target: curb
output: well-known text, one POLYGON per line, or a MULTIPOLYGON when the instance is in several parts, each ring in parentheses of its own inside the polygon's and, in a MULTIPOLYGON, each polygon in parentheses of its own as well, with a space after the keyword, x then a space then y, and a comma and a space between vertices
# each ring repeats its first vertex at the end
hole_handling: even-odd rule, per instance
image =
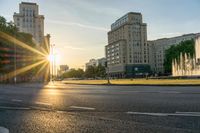
POLYGON ((169 86, 174 87, 172 86, 177 87, 175 86, 180 87, 187 87, 196 86, 200 86, 200 84, 184 84, 186 85, 182 84, 89 84, 75 83, 63 83, 66 84, 83 85, 89 85, 104 86, 169 86))

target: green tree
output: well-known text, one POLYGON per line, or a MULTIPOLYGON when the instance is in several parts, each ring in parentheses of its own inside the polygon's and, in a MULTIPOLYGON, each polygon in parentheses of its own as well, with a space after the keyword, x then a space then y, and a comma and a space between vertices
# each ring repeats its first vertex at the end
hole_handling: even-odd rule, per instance
POLYGON ((85 71, 85 77, 88 78, 95 78, 96 68, 93 66, 88 66, 86 70, 85 71))
POLYGON ((105 67, 101 66, 103 65, 99 65, 97 66, 90 66, 86 69, 85 73, 85 77, 88 78, 98 78, 96 77, 101 78, 107 77, 106 76, 106 71, 105 67))
POLYGON ((101 65, 98 65, 96 68, 96 76, 98 77, 105 78, 106 76, 106 68, 101 65))
POLYGON ((78 70, 74 69, 70 69, 68 72, 65 73, 60 77, 65 78, 83 78, 84 74, 84 73, 83 69, 76 69, 78 70))

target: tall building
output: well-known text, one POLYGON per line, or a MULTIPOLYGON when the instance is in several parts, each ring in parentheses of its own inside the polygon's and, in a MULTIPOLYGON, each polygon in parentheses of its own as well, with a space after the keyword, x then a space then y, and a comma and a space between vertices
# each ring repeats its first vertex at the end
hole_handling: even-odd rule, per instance
POLYGON ((169 49, 172 45, 176 45, 182 42, 183 41, 194 39, 198 36, 200 35, 200 33, 195 33, 197 34, 187 34, 180 36, 169 38, 165 38, 149 41, 148 40, 149 50, 150 64, 152 72, 159 74, 164 74, 165 72, 164 66, 165 54, 165 50, 169 49))
POLYGON ((20 32, 23 32, 31 34, 33 37, 33 38, 38 45, 41 45, 43 43, 44 39, 44 17, 43 15, 39 15, 39 6, 35 3, 23 2, 19 4, 19 13, 14 13, 14 15, 13 16, 15 25, 16 25, 20 32))
POLYGON ((142 75, 144 75, 150 71, 149 60, 149 56, 148 58, 149 51, 147 41, 147 24, 143 22, 142 15, 143 14, 134 12, 130 12, 125 15, 117 20, 111 25, 111 29, 108 33, 108 45, 106 45, 105 50, 109 74, 113 77, 132 77, 142 75))

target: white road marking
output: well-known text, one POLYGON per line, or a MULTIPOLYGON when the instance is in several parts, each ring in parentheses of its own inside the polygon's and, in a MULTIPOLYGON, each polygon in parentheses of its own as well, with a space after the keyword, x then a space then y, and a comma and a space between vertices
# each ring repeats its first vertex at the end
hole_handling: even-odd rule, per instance
POLYGON ((195 117, 200 117, 200 112, 176 112, 176 115, 185 116, 195 116, 193 117, 197 116, 195 117))
POLYGON ((138 115, 142 115, 157 116, 181 116, 196 117, 200 117, 200 112, 182 112, 168 113, 154 113, 140 112, 133 112, 129 111, 125 113, 128 113, 126 114, 138 115))
POLYGON ((51 106, 52 104, 51 103, 39 102, 35 102, 36 104, 45 105, 51 106))
POLYGON ((18 99, 13 99, 10 101, 17 102, 22 102, 22 100, 18 99))
POLYGON ((200 114, 200 112, 178 112, 178 111, 175 113, 180 114, 184 114, 182 113, 187 114, 200 114))
POLYGON ((77 109, 90 110, 95 110, 95 108, 87 107, 74 106, 70 106, 70 108, 77 109))
POLYGON ((56 111, 57 113, 61 113, 62 114, 67 112, 64 111, 56 111))
POLYGON ((0 106, 0 109, 4 109, 15 110, 29 110, 31 108, 21 107, 10 107, 0 106))
POLYGON ((129 112, 131 111, 125 113, 129 114, 140 115, 145 115, 158 116, 168 116, 168 114, 166 113, 152 113, 138 112, 129 112))
POLYGON ((51 111, 51 109, 41 107, 31 106, 32 109, 45 111, 51 111))
POLYGON ((9 130, 3 127, 0 127, 0 133, 9 133, 9 130))
POLYGON ((174 91, 159 91, 158 93, 171 94, 180 94, 182 92, 174 91))

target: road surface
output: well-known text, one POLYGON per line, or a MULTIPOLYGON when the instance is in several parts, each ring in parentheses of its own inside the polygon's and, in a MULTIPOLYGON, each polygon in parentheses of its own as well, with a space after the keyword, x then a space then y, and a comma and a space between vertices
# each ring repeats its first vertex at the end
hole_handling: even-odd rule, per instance
POLYGON ((10 133, 71 133, 132 133, 200 133, 200 87, 175 87, 143 86, 106 86, 84 85, 67 85, 60 83, 46 85, 38 84, 0 85, 0 131, 5 132, 9 130, 10 133))

